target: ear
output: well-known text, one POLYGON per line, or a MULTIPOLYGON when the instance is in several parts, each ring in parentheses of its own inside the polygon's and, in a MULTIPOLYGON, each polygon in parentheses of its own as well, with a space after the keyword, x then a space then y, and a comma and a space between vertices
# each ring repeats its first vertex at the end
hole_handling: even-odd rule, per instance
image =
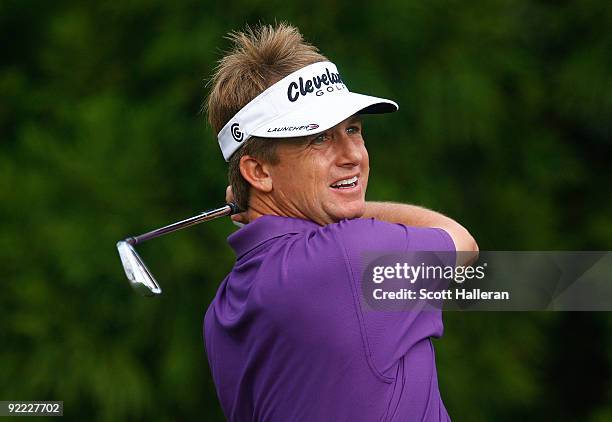
POLYGON ((266 193, 271 192, 273 184, 272 183, 272 179, 269 170, 269 164, 265 163, 262 161, 249 155, 244 155, 240 160, 240 164, 239 166, 241 174, 247 182, 249 182, 254 189, 266 193))

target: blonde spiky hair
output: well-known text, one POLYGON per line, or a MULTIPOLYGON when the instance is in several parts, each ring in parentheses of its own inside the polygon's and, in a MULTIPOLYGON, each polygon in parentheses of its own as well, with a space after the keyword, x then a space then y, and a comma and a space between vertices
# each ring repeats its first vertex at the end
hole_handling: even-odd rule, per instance
POLYGON ((274 27, 270 25, 260 25, 253 29, 248 25, 244 31, 232 31, 225 37, 233 43, 232 49, 221 58, 210 81, 212 87, 207 101, 208 121, 217 134, 229 120, 250 101, 274 83, 286 76, 310 64, 328 60, 325 56, 321 55, 316 47, 304 41, 303 37, 297 28, 282 21, 274 27))

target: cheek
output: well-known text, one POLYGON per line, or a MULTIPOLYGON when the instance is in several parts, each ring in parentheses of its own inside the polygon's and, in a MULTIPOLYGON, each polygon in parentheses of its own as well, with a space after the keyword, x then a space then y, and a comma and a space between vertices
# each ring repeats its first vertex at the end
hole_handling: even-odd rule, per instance
POLYGON ((317 164, 310 159, 306 158, 300 162, 295 164, 285 175, 286 179, 285 184, 291 186, 291 190, 296 196, 296 198, 301 198, 307 202, 315 201, 323 184, 323 179, 317 170, 317 164))
POLYGON ((289 166, 282 165, 282 167, 278 167, 272 176, 274 185, 279 195, 283 195, 288 197, 295 198, 299 194, 302 177, 296 169, 293 169, 289 166))
POLYGON ((369 166, 369 155, 366 147, 363 144, 363 150, 362 154, 363 158, 362 164, 367 167, 369 166))
POLYGON ((364 150, 363 169, 364 173, 365 171, 366 176, 369 176, 369 155, 367 151, 364 146, 364 150))

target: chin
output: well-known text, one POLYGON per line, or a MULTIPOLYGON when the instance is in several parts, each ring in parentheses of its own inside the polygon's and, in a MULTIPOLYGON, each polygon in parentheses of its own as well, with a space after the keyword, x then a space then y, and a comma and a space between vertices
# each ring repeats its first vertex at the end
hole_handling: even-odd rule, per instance
POLYGON ((334 214, 334 221, 336 222, 345 219, 353 219, 362 217, 365 212, 365 201, 360 204, 356 204, 353 206, 348 206, 344 207, 334 214))

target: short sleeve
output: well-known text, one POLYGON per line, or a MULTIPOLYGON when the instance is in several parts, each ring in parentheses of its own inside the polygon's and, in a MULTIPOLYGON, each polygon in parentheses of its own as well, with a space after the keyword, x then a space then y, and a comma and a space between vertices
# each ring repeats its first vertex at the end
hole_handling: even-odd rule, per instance
POLYGON ((338 224, 337 233, 340 242, 345 252, 345 257, 354 288, 355 304, 363 332, 366 353, 374 370, 384 379, 391 380, 394 375, 394 369, 400 359, 406 355, 415 344, 430 337, 440 337, 443 332, 441 310, 415 311, 388 311, 367 309, 361 287, 361 277, 367 265, 365 257, 373 253, 397 253, 427 251, 448 253, 441 254, 441 264, 454 266, 455 258, 455 247, 451 237, 446 231, 436 228, 411 227, 400 224, 387 223, 373 219, 344 220, 338 224))

